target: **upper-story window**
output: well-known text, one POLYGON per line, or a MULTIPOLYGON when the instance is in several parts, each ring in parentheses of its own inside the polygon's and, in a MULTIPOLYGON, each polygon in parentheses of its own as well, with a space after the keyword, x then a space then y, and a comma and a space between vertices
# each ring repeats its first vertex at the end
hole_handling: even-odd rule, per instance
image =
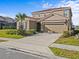
POLYGON ((40 17, 44 17, 44 14, 40 14, 40 17))
POLYGON ((69 11, 70 10, 66 9, 64 11, 64 16, 68 17, 69 15, 69 11))
POLYGON ((40 14, 35 14, 37 15, 32 15, 37 18, 40 17, 40 14))

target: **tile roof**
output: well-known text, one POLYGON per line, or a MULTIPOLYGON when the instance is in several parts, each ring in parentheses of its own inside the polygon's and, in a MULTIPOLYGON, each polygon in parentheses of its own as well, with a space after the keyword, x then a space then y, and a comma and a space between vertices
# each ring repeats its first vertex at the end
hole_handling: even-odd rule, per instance
POLYGON ((26 17, 29 18, 34 19, 38 19, 40 18, 36 18, 28 16, 26 17))
MULTIPOLYGON (((69 9, 71 9, 71 7, 61 7, 59 8, 53 8, 45 10, 33 12, 31 13, 34 13, 46 11, 51 11, 51 10, 55 12, 55 11, 60 11, 64 9, 64 8, 69 9)), ((42 21, 48 18, 54 16, 51 14, 47 16, 42 18, 36 18, 28 16, 27 17, 31 19, 29 20, 39 21, 37 20, 42 21)), ((63 17, 67 19, 67 17, 57 14, 58 15, 63 17)), ((55 14, 57 13, 53 13, 55 14)))
POLYGON ((28 16, 25 18, 29 18, 30 21, 37 21, 41 18, 36 18, 28 16))
POLYGON ((60 11, 64 9, 64 8, 71 9, 71 7, 62 7, 58 8, 51 8, 46 10, 36 11, 31 13, 34 13, 39 12, 50 11, 55 11, 53 12, 58 11, 60 11))

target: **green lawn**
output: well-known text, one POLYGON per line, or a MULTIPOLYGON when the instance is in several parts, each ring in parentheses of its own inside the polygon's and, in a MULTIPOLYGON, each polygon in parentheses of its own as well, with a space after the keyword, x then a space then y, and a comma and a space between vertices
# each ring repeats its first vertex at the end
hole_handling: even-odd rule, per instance
POLYGON ((65 44, 70 45, 74 45, 79 46, 79 39, 77 39, 73 36, 66 38, 61 38, 63 37, 59 38, 56 42, 53 43, 65 44))
POLYGON ((7 29, 3 30, 0 30, 0 37, 7 38, 15 38, 16 39, 23 38, 23 36, 22 35, 12 34, 7 34, 8 31, 14 31, 15 32, 17 30, 13 29, 7 29))
POLYGON ((57 56, 59 56, 71 59, 79 59, 79 51, 72 51, 64 49, 56 48, 53 47, 52 49, 50 46, 51 51, 57 56))

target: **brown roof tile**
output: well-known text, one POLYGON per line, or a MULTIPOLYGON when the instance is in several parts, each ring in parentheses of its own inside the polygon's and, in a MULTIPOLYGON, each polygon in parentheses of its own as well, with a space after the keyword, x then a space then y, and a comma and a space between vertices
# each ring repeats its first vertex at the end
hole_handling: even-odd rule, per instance
POLYGON ((38 19, 40 18, 36 18, 28 16, 26 17, 29 18, 34 19, 38 19))
POLYGON ((37 21, 41 18, 36 18, 28 16, 25 18, 29 18, 30 21, 37 21))

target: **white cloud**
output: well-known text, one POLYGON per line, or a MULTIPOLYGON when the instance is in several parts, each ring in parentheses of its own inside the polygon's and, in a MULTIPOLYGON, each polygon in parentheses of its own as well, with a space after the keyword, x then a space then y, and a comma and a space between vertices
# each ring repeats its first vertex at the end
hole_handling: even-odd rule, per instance
POLYGON ((70 0, 66 2, 66 0, 62 1, 60 1, 62 2, 55 6, 58 7, 71 7, 72 9, 72 13, 73 15, 72 20, 74 25, 79 25, 79 0, 75 0, 74 2, 74 0, 70 0))
POLYGON ((45 3, 41 6, 44 8, 52 8, 53 6, 54 5, 47 3, 45 3))

